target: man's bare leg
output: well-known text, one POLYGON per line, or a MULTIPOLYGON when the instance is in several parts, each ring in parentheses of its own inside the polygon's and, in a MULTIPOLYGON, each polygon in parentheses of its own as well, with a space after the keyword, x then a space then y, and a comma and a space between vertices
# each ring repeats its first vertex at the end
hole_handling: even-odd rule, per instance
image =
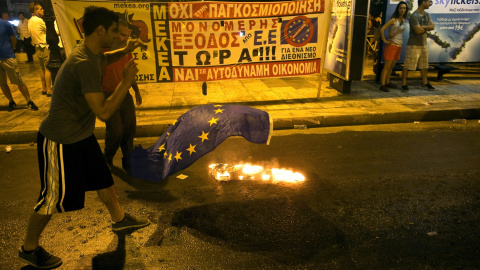
POLYGON ((30 216, 30 218, 28 224, 26 236, 23 245, 24 250, 29 251, 36 249, 39 245, 39 242, 40 236, 43 231, 50 220, 52 216, 53 215, 42 215, 35 212, 30 216))
POLYGON ((121 207, 120 206, 114 185, 113 185, 108 188, 102 189, 97 191, 97 193, 100 199, 106 206, 110 214, 113 221, 116 222, 122 221, 124 217, 124 213, 121 207))
POLYGON ((30 95, 27 87, 26 84, 21 84, 23 85, 18 85, 18 87, 20 91, 28 103, 29 100, 30 102, 31 100, 30 95))
POLYGON ((420 72, 421 70, 422 84, 425 85, 428 83, 428 69, 421 69, 420 72))
POLYGON ((103 203, 105 204, 109 212, 114 223, 112 226, 112 231, 117 232, 127 229, 136 229, 144 227, 150 224, 148 219, 137 218, 130 215, 124 212, 120 206, 114 185, 113 184, 110 188, 102 189, 97 191, 98 195, 103 203))
POLYGON ((40 70, 40 74, 42 86, 42 94, 46 94, 47 89, 46 86, 45 74, 45 70, 41 69, 40 70))
POLYGON ((408 69, 404 68, 402 71, 402 86, 405 86, 406 84, 406 82, 408 74, 408 69))
POLYGON ((1 87, 1 89, 6 98, 10 101, 9 102, 13 101, 13 99, 10 88, 9 88, 8 84, 2 84, 1 87))
POLYGON ((46 69, 45 70, 45 76, 46 92, 49 96, 52 92, 52 79, 50 70, 46 69))

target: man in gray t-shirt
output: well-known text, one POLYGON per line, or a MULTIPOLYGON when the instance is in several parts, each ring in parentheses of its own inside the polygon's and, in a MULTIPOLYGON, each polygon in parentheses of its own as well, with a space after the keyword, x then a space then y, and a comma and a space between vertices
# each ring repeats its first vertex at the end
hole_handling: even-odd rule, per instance
POLYGON ((435 26, 429 14, 425 10, 429 8, 433 0, 418 0, 418 9, 412 13, 409 20, 410 28, 409 38, 407 44, 406 57, 404 63, 404 68, 402 74, 402 91, 406 92, 409 91, 406 82, 409 70, 417 70, 417 65, 421 72, 422 78, 422 83, 421 87, 430 90, 436 89, 428 82, 428 69, 429 65, 428 60, 429 55, 427 43, 427 31, 431 31, 434 30, 435 26))
POLYGON ((80 43, 73 51, 70 57, 64 62, 59 71, 55 85, 55 89, 62 89, 53 93, 49 113, 40 125, 39 132, 56 143, 67 144, 71 144, 82 140, 93 134, 95 125, 96 117, 83 96, 88 93, 93 93, 101 91, 101 82, 102 62, 106 62, 105 57, 101 52, 97 55, 92 52, 84 43, 80 43))
MULTIPOLYGON (((130 40, 124 48, 102 54, 102 48, 110 47, 117 35, 118 14, 103 7, 88 6, 85 10, 82 24, 85 35, 84 41, 76 47, 59 70, 52 97, 49 114, 42 122, 38 132, 37 147, 40 176, 41 191, 28 224, 27 233, 19 253, 20 260, 38 268, 49 269, 60 266, 63 262, 60 258, 49 253, 39 246, 40 236, 53 214, 79 210, 84 207, 86 191, 97 191, 98 196, 107 208, 113 222, 112 230, 116 232, 128 229, 140 228, 149 225, 149 220, 136 218, 124 212, 119 203, 111 174, 97 141, 93 133, 96 117, 103 121, 107 121, 120 105, 133 82, 138 70, 133 60, 126 65, 123 72, 123 79, 112 94, 106 99, 102 89, 102 64, 113 63, 143 44, 137 40, 130 40)), ((56 240, 59 244, 61 239, 56 240)))

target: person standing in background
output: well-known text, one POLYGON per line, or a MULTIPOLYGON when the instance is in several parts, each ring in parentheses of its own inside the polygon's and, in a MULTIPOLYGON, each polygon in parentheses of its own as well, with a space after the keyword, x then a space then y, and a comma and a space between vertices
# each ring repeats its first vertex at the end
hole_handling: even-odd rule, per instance
POLYGON ((402 72, 402 91, 409 91, 409 89, 406 82, 409 70, 416 70, 417 65, 421 72, 422 82, 421 87, 425 89, 432 90, 436 89, 428 82, 428 73, 429 61, 428 63, 429 53, 427 43, 427 32, 434 30, 435 26, 428 12, 424 11, 432 4, 432 0, 418 0, 418 9, 412 13, 409 18, 410 28, 409 38, 407 44, 406 57, 404 63, 404 68, 402 72))
POLYGON ((36 53, 40 63, 40 72, 42 84, 42 94, 46 95, 50 97, 52 93, 52 83, 51 72, 46 67, 48 63, 49 59, 50 52, 46 40, 46 26, 44 21, 42 18, 44 15, 44 11, 42 5, 38 2, 30 3, 30 9, 33 14, 29 21, 28 28, 31 35, 33 45, 35 46, 36 53))
POLYGON ((18 14, 19 18, 19 23, 17 27, 17 32, 19 33, 20 39, 27 55, 27 63, 32 63, 33 61, 33 55, 35 52, 35 48, 32 44, 31 41, 32 43, 31 35, 28 29, 28 21, 30 20, 25 17, 23 12, 19 12, 18 14))
POLYGON ((1 20, 2 18, 3 20, 8 22, 9 18, 8 12, 2 12, 1 20))
POLYGON ((10 89, 7 82, 7 75, 10 79, 10 82, 17 85, 20 91, 25 98, 26 99, 28 108, 34 111, 38 110, 38 108, 30 98, 29 92, 21 77, 19 68, 15 56, 14 50, 17 42, 15 32, 12 25, 7 21, 3 19, 0 19, 0 84, 2 91, 7 99, 9 100, 8 111, 12 111, 16 108, 16 104, 13 99, 10 89))
POLYGON ((384 24, 380 30, 380 34, 382 39, 385 44, 384 55, 385 65, 382 71, 381 78, 381 85, 380 90, 384 92, 389 92, 389 88, 396 88, 397 86, 390 82, 390 77, 396 62, 400 59, 400 55, 403 42, 403 31, 404 33, 408 9, 407 2, 401 1, 397 6, 391 19, 385 24, 384 24), (389 39, 387 40, 384 33, 388 27, 388 35, 389 39))
POLYGON ((57 22, 55 19, 54 23, 54 27, 59 40, 58 45, 58 46, 60 50, 60 54, 63 60, 65 60, 66 56, 64 48, 63 41, 61 37, 57 22))

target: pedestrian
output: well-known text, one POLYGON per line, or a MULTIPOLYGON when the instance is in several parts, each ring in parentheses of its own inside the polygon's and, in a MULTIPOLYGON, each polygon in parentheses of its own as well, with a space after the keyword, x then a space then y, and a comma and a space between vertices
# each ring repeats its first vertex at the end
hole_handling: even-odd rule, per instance
POLYGON ((130 40, 124 48, 106 54, 102 54, 102 48, 110 47, 117 34, 118 14, 103 7, 90 6, 85 9, 82 25, 85 35, 85 40, 75 48, 60 68, 54 87, 49 113, 39 127, 37 142, 41 188, 40 196, 28 223, 27 233, 19 254, 20 259, 38 268, 53 268, 62 264, 62 260, 44 250, 39 244, 40 236, 51 218, 52 214, 78 210, 84 208, 85 192, 96 190, 100 200, 105 204, 113 221, 112 230, 116 232, 131 228, 139 228, 149 225, 149 220, 136 218, 124 212, 119 203, 112 177, 99 145, 93 133, 97 116, 102 121, 107 121, 120 105, 133 82, 138 70, 133 60, 128 63, 123 72, 123 79, 113 94, 106 99, 101 88, 102 65, 114 62, 144 43, 137 40, 130 40))
POLYGON ((404 68, 402 72, 402 91, 408 92, 409 90, 406 82, 409 70, 416 70, 417 66, 421 73, 422 81, 421 87, 430 90, 436 89, 428 82, 428 73, 429 61, 428 63, 429 53, 427 43, 427 32, 434 30, 435 26, 428 12, 424 11, 432 5, 432 0, 418 0, 418 8, 411 14, 409 19, 410 29, 409 38, 407 44, 406 57, 404 63, 404 68))
POLYGON ((371 46, 370 49, 372 49, 372 54, 374 58, 374 63, 378 62, 379 55, 379 51, 377 47, 378 46, 378 42, 380 39, 379 31, 381 27, 382 21, 382 12, 374 11, 372 11, 369 15, 368 25, 369 33, 371 33, 370 42, 371 46))
POLYGON ((59 40, 58 45, 60 52, 60 53, 62 60, 64 60, 66 55, 65 52, 62 38, 61 37, 57 22, 55 19, 54 24, 55 31, 57 35, 59 40))
MULTIPOLYGON (((130 154, 133 149, 133 141, 136 129, 135 105, 131 94, 127 92, 119 108, 106 123, 106 129, 104 155, 108 165, 111 167, 113 166, 113 158, 120 146, 122 153, 122 168, 128 173, 130 169, 130 154)), ((133 58, 131 53, 124 56, 116 62, 110 65, 105 66, 103 70, 103 76, 102 87, 106 98, 113 94, 123 78, 123 71, 128 62, 133 58)), ((107 54, 110 49, 115 50, 126 46, 131 31, 123 20, 119 20, 118 25, 118 38, 114 40, 111 48, 103 51, 107 54)), ((135 99, 138 106, 142 104, 142 98, 137 84, 134 80, 131 86, 135 93, 135 99)))
POLYGON ((19 18, 20 19, 17 27, 17 31, 20 37, 20 39, 26 54, 27 54, 27 63, 32 63, 33 61, 33 55, 35 52, 35 48, 32 44, 31 41, 32 43, 31 35, 28 29, 28 21, 30 20, 25 17, 23 12, 19 12, 18 14, 19 18))
POLYGON ((1 15, 1 19, 8 22, 9 21, 9 17, 8 12, 2 12, 1 15))
POLYGON ((32 2, 29 6, 33 16, 29 19, 28 29, 31 35, 32 40, 32 44, 35 46, 35 50, 40 64, 40 74, 42 85, 42 94, 48 96, 46 97, 51 97, 52 91, 52 82, 51 73, 47 66, 49 59, 50 53, 46 39, 46 26, 44 20, 42 19, 44 15, 44 11, 42 6, 40 2, 32 2))
POLYGON ((15 32, 12 25, 7 20, 0 19, 0 84, 2 91, 9 102, 8 111, 12 111, 16 108, 16 104, 12 96, 10 88, 7 82, 7 75, 11 83, 17 85, 20 91, 26 100, 28 108, 34 111, 38 111, 38 108, 30 98, 30 94, 26 85, 23 81, 20 72, 14 51, 17 43, 15 32))
POLYGON ((385 24, 384 24, 380 30, 380 34, 383 41, 385 43, 384 56, 385 65, 382 71, 381 78, 381 85, 380 90, 384 92, 389 92, 389 87, 394 89, 398 86, 390 82, 390 77, 394 67, 396 63, 400 58, 401 50, 403 42, 403 33, 405 29, 406 18, 407 18, 408 7, 407 2, 401 1, 397 6, 393 14, 391 19, 385 24), (388 27, 388 35, 389 39, 387 40, 384 32, 388 27))

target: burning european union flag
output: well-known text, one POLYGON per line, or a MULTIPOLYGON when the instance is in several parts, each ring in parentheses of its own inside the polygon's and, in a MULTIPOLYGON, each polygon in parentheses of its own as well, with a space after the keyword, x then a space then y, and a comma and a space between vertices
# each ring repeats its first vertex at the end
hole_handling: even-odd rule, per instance
POLYGON ((181 115, 173 125, 169 127, 154 145, 147 149, 137 146, 131 154, 131 175, 136 178, 154 181, 159 181, 178 171, 185 169, 202 156, 213 150, 226 139, 231 136, 242 136, 250 142, 268 144, 270 139, 273 128, 268 112, 246 106, 230 105, 202 105, 194 108, 181 115))

